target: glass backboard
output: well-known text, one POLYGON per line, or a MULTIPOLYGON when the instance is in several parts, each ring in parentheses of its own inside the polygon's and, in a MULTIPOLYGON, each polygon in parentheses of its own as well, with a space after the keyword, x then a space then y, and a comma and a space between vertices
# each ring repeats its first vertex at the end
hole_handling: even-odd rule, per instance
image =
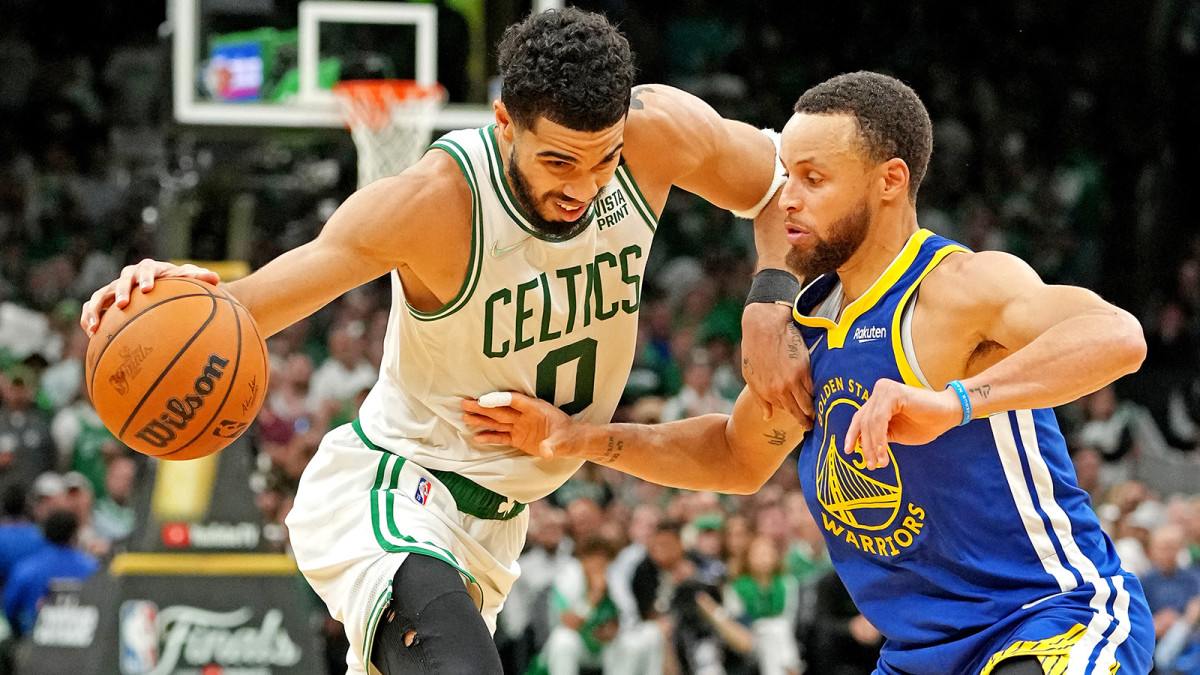
POLYGON ((344 126, 340 111, 329 89, 336 80, 395 78, 442 83, 449 92, 448 103, 439 114, 437 128, 450 129, 484 125, 493 118, 490 102, 496 93, 494 44, 504 27, 528 13, 562 6, 562 0, 436 0, 432 2, 398 2, 363 0, 172 0, 170 9, 173 32, 173 98, 175 119, 183 124, 224 126, 337 128, 344 126))

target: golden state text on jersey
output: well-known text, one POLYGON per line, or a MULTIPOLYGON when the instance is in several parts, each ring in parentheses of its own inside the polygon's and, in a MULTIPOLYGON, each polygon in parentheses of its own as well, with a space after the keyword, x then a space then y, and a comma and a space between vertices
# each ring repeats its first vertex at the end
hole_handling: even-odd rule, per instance
POLYGON ((1066 446, 1051 410, 1013 411, 971 421, 920 447, 891 444, 887 466, 869 470, 859 448, 843 453, 850 419, 869 399, 876 382, 883 378, 928 388, 912 348, 910 323, 920 283, 945 257, 967 249, 920 229, 867 292, 845 306, 836 274, 815 279, 798 296, 792 315, 809 349, 814 393, 815 426, 805 438, 799 456, 799 479, 810 509, 821 528, 834 566, 862 614, 887 638, 876 672, 913 675, 954 673, 987 675, 1003 659, 1027 654, 1042 659, 1047 672, 1143 673, 1148 669, 1154 629, 1138 580, 1120 568, 1120 561, 1092 511, 1087 494, 1078 488, 1066 446))

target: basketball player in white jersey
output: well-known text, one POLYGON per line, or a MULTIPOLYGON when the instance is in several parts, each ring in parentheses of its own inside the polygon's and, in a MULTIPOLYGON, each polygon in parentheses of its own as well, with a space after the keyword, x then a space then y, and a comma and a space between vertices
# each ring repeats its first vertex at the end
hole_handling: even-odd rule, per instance
MULTIPOLYGON (((617 405, 633 360, 641 286, 657 220, 673 184, 752 218, 783 180, 771 134, 722 118, 701 100, 666 86, 633 87, 634 68, 626 39, 600 15, 570 9, 533 15, 508 29, 498 48, 503 84, 493 126, 447 133, 409 170, 361 189, 340 207, 317 238, 224 288, 250 310, 261 332, 270 335, 305 317, 348 290, 389 273, 394 296, 380 377, 353 424, 330 431, 306 471, 287 523, 298 565, 350 637, 350 672, 499 673, 500 662, 491 638, 497 614, 516 576, 529 515, 525 505, 552 492, 581 466, 577 459, 544 461, 509 447, 478 444, 462 420, 461 402, 491 391, 520 391, 546 399, 582 421, 607 423, 617 405)), ((218 282, 208 270, 147 260, 126 268, 119 279, 94 293, 80 320, 90 334, 108 303, 126 304, 134 286, 146 290, 161 276, 186 276, 218 282)), ((760 261, 780 265, 788 246, 780 235, 776 249, 760 252, 760 261)), ((786 317, 764 330, 763 343, 782 344, 786 317)), ((763 398, 793 410, 795 405, 767 391, 763 398)))

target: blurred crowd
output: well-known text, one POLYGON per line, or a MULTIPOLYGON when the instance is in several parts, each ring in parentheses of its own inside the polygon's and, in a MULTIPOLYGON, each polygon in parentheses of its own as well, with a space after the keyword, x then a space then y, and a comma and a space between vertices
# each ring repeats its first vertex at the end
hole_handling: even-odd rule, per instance
MULTIPOLYGON (((1182 205, 1196 170, 1181 154, 1199 147, 1193 117, 1200 95, 1200 1, 1160 0, 1146 13, 1103 1, 1105 11, 1035 3, 860 3, 814 11, 784 3, 687 1, 670 8, 610 0, 579 4, 620 20, 640 58, 643 81, 665 81, 702 95, 729 116, 778 127, 802 88, 847 69, 883 68, 910 82, 925 99, 934 121, 935 155, 919 204, 921 224, 979 249, 1002 249, 1024 256, 1048 281, 1085 285, 1126 306, 1142 319, 1150 349, 1142 371, 1058 411, 1080 480, 1127 567, 1142 579, 1155 615, 1158 672, 1200 674, 1200 230, 1182 205), (1104 45, 1126 43, 1141 59, 1104 45), (767 9, 778 21, 753 20, 767 9)), ((48 4, 16 0, 0 35, 0 321, 0 582, 9 631, 25 635, 51 580, 84 579, 131 534, 135 520, 130 501, 147 462, 113 439, 90 407, 82 378, 87 342, 77 325, 80 303, 132 261, 179 251, 214 260, 232 249, 231 222, 253 215, 245 253, 253 266, 313 236, 354 183, 349 141, 257 133, 250 141, 206 140, 170 124, 166 43, 158 38, 161 2, 142 14, 95 5, 51 32, 48 4)), ((857 611, 829 566, 820 531, 803 503, 792 460, 756 495, 736 498, 663 489, 590 464, 532 512, 520 579, 502 615, 496 637, 509 673, 870 673, 882 637, 857 611)), ((754 263, 751 225, 685 194, 675 194, 662 217, 642 305, 638 354, 617 419, 648 423, 729 410, 740 388, 740 311, 754 263)), ((379 370, 390 295, 385 281, 367 285, 269 340, 272 373, 267 401, 250 437, 257 469, 250 479, 264 525, 281 529, 299 477, 326 430, 351 420, 379 370)), ((338 628, 330 624, 331 653, 337 655, 338 628)))

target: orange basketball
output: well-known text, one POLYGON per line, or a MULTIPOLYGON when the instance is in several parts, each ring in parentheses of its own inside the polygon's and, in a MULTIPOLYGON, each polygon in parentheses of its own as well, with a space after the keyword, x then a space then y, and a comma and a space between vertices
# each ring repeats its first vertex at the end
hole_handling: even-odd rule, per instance
POLYGON ((169 460, 195 459, 219 451, 241 435, 254 419, 264 399, 269 375, 266 345, 248 311, 224 291, 205 282, 182 278, 160 278, 147 294, 135 288, 125 309, 109 306, 89 344, 84 375, 91 400, 104 424, 124 443, 141 453, 169 460))

